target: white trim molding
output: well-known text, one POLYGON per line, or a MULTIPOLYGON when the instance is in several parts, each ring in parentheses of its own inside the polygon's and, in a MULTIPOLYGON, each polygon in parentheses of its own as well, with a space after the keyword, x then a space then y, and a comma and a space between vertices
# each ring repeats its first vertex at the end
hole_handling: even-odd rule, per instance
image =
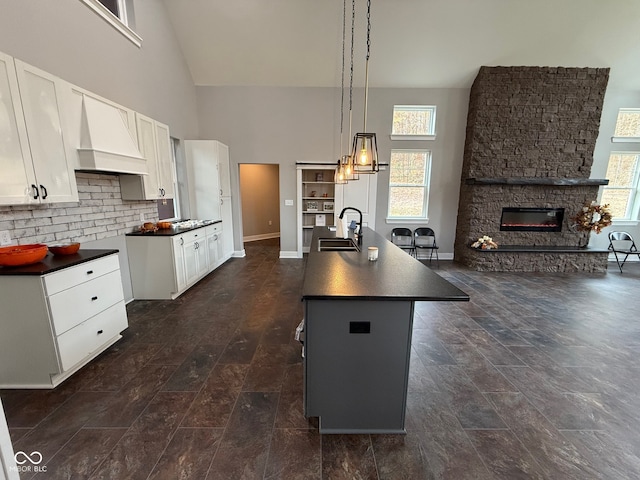
POLYGON ((96 13, 115 29, 121 33, 126 38, 140 49, 143 39, 127 25, 122 20, 117 17, 101 3, 97 0, 79 0, 96 13))

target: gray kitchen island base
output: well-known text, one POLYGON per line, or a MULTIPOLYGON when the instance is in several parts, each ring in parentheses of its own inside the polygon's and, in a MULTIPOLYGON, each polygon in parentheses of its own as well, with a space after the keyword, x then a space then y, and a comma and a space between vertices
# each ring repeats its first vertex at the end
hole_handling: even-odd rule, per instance
POLYGON ((319 418, 320 433, 405 433, 405 415, 414 301, 393 301, 321 299, 323 300, 305 300, 305 416, 319 418))
POLYGON ((327 227, 315 226, 306 266, 302 297, 305 312, 304 357, 304 412, 306 417, 318 417, 320 433, 404 434, 414 305, 416 301, 469 301, 468 295, 371 229, 365 227, 360 237, 327 227), (320 248, 331 240, 348 238, 359 248, 346 250, 320 248), (370 246, 378 249, 378 260, 369 261, 367 251, 370 246))

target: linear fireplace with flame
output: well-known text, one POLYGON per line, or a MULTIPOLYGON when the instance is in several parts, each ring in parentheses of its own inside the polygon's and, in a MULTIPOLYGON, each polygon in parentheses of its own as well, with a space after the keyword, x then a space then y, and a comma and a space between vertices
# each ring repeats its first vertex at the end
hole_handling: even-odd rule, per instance
POLYGON ((502 210, 500 225, 500 231, 520 231, 543 232, 560 232, 562 229, 562 223, 564 216, 564 208, 532 208, 504 207, 502 210))

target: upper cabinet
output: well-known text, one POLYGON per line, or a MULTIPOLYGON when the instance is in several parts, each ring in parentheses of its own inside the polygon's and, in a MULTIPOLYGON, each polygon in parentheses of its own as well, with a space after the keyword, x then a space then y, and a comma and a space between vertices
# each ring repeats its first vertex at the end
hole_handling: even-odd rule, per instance
POLYGON ((120 175, 120 181, 122 198, 126 200, 154 200, 174 197, 171 145, 168 126, 136 112, 135 116, 138 144, 140 151, 147 161, 148 175, 120 175))
POLYGON ((63 134, 63 122, 60 97, 61 80, 47 73, 4 54, 0 53, 0 140, 0 168, 3 174, 0 180, 0 204, 30 204, 78 201, 78 197, 73 166, 63 134))

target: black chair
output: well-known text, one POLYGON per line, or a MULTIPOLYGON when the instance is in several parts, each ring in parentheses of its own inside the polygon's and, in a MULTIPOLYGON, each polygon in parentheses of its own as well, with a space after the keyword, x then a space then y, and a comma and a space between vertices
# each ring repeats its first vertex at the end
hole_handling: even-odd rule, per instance
POLYGON ((411 230, 407 228, 399 228, 393 228, 391 234, 391 240, 393 244, 404 250, 408 253, 413 256, 414 254, 413 235, 411 230))
POLYGON ((628 232, 615 231, 609 233, 608 236, 610 243, 608 249, 613 252, 620 271, 622 273, 624 265, 629 255, 637 255, 640 261, 640 253, 635 244, 633 237, 628 232), (624 255, 624 259, 620 260, 617 254, 624 255))
POLYGON ((422 250, 429 250, 429 261, 430 263, 435 252, 435 254, 438 267, 439 267, 438 247, 436 241, 435 232, 430 228, 423 227, 415 229, 414 233, 414 246, 416 259, 420 259, 418 253, 422 250))

